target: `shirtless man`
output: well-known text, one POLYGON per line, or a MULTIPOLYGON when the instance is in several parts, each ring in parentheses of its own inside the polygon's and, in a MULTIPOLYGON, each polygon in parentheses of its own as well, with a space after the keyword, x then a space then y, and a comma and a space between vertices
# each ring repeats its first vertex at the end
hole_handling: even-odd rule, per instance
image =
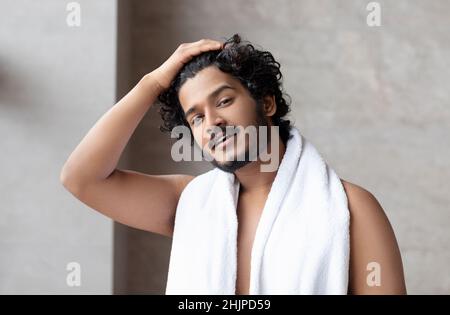
MULTIPOLYGON (((151 175, 117 168, 117 164, 126 145, 138 124, 161 93, 168 90, 172 81, 183 67, 194 57, 204 52, 224 49, 224 43, 215 40, 203 39, 197 42, 181 44, 162 65, 142 78, 135 87, 99 119, 71 154, 61 171, 60 179, 65 188, 83 203, 116 221, 135 228, 171 237, 173 233, 176 208, 181 193, 194 176, 181 174, 165 175, 151 175)), ((374 196, 365 189, 341 179, 347 195, 350 213, 350 247, 349 294, 405 294, 406 290, 400 253, 393 230, 382 208, 374 196), (368 264, 375 261, 381 265, 382 281, 380 286, 369 286, 367 282, 368 264)), ((257 124, 261 116, 255 109, 255 100, 240 81, 215 67, 207 67, 183 84, 178 95, 183 112, 197 144, 202 148, 212 139, 207 126, 241 125, 246 126, 257 124), (211 93, 224 85, 229 86, 216 93, 211 93)), ((258 161, 237 165, 214 160, 213 165, 234 172, 241 185, 237 208, 238 222, 238 252, 236 294, 249 294, 250 254, 257 225, 276 172, 259 172, 258 161)), ((277 109, 277 103, 271 94, 264 97, 264 117, 270 126, 277 109)), ((284 141, 280 141, 280 162, 285 149, 284 141)))

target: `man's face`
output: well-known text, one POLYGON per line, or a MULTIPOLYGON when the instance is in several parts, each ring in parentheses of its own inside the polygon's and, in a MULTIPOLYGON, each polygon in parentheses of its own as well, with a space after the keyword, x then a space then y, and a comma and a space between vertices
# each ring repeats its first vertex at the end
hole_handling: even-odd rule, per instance
MULTIPOLYGON (((227 172, 233 172, 251 162, 248 152, 250 145, 254 146, 257 143, 249 143, 250 137, 239 131, 226 142, 214 144, 217 134, 223 132, 223 135, 228 135, 231 131, 250 126, 255 126, 257 131, 259 126, 267 126, 266 118, 247 89, 236 79, 230 75, 221 71, 216 66, 211 66, 202 70, 183 84, 179 92, 179 99, 196 142, 205 152, 211 156, 213 165, 227 172)), ((256 141, 260 140, 257 132, 258 137, 256 141)))

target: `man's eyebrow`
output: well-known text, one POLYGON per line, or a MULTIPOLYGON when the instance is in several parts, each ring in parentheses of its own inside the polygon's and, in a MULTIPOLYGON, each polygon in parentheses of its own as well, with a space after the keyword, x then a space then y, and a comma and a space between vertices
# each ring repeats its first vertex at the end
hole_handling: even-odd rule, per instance
MULTIPOLYGON (((226 89, 235 89, 235 88, 227 84, 223 84, 220 86, 211 93, 209 94, 207 98, 210 99, 214 98, 215 97, 221 92, 226 89)), ((186 118, 191 114, 197 110, 197 105, 194 105, 186 111, 185 115, 185 119, 186 118)))

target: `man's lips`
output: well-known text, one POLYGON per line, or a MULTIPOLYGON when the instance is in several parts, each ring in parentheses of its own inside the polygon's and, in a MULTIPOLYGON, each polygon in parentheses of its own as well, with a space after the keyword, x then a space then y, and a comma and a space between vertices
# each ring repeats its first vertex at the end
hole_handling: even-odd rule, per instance
POLYGON ((237 134, 233 134, 225 137, 217 143, 215 144, 213 148, 215 149, 216 147, 225 142, 229 139, 235 136, 237 134))
POLYGON ((233 133, 228 135, 222 133, 220 134, 212 140, 210 142, 210 148, 211 150, 215 149, 218 144, 225 141, 229 138, 236 135, 238 133, 236 132, 233 133))

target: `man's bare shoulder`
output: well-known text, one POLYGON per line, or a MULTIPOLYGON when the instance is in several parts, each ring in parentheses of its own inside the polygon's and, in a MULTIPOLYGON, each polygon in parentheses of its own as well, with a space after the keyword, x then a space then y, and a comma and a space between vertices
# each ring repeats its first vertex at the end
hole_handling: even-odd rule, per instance
POLYGON ((352 224, 356 227, 364 230, 367 228, 374 230, 383 230, 390 229, 390 225, 384 210, 375 196, 369 191, 358 185, 341 179, 345 191, 347 196, 348 203, 352 224))
POLYGON ((369 203, 373 205, 375 204, 375 203, 379 205, 378 201, 377 200, 373 194, 364 188, 356 184, 341 179, 343 186, 348 198, 350 204, 350 202, 351 202, 355 204, 359 204, 363 203, 365 204, 369 203))
POLYGON ((192 180, 196 178, 196 176, 185 174, 181 174, 183 175, 179 175, 177 179, 177 185, 179 194, 181 194, 181 193, 192 180))
POLYGON ((348 206, 350 213, 350 244, 351 248, 350 253, 350 275, 349 292, 355 294, 402 294, 406 293, 401 256, 393 229, 384 210, 378 201, 372 193, 360 186, 350 182, 341 179, 348 201, 348 206), (381 282, 374 285, 367 282, 368 270, 375 264, 380 267, 381 272, 380 276, 381 282))

